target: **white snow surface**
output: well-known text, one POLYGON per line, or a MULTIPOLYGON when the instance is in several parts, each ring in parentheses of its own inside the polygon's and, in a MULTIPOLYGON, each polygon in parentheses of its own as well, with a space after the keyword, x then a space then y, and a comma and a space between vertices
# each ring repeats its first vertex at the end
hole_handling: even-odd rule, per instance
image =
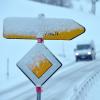
POLYGON ((70 31, 75 29, 79 29, 83 27, 74 21, 70 19, 63 19, 51 18, 53 19, 47 18, 8 18, 4 20, 4 26, 3 24, 4 28, 3 27, 4 31, 4 35, 14 34, 18 35, 16 34, 21 35, 34 35, 34 33, 37 37, 38 34, 45 35, 43 34, 48 34, 57 32, 70 31))
MULTIPOLYGON (((18 62, 30 49, 35 43, 35 41, 29 40, 11 40, 5 39, 2 37, 3 33, 3 20, 7 17, 37 17, 39 13, 44 13, 47 17, 52 18, 66 18, 75 20, 77 22, 82 25, 86 28, 86 32, 73 40, 69 41, 44 41, 44 43, 63 64, 62 68, 59 69, 43 86, 42 99, 45 100, 74 100, 72 99, 75 95, 76 97, 77 92, 85 83, 89 78, 100 70, 100 45, 99 36, 100 38, 99 32, 100 20, 98 16, 92 16, 92 15, 79 12, 71 10, 68 10, 64 8, 50 6, 43 4, 33 2, 24 0, 11 0, 7 1, 5 0, 1 0, 0 3, 0 55, 0 63, 1 61, 0 68, 1 66, 0 73, 0 100, 35 100, 36 98, 35 86, 29 81, 26 77, 16 66, 16 62, 18 62), (75 61, 74 52, 75 51, 73 51, 77 43, 83 43, 87 41, 92 41, 90 40, 94 40, 96 47, 97 57, 95 61, 85 61, 76 63, 75 61), (59 54, 62 54, 62 43, 64 46, 66 56, 65 58, 59 57, 59 54), (9 79, 7 79, 7 58, 9 58, 9 79)), ((89 84, 89 88, 86 88, 85 91, 86 95, 84 96, 84 95, 80 95, 81 99, 78 100, 82 100, 83 96, 88 100, 96 100, 100 98, 99 94, 100 90, 99 77, 95 82, 94 87, 89 84), (91 97, 93 96, 94 98, 91 97)), ((83 93, 81 94, 84 94, 84 91, 80 91, 83 93)))

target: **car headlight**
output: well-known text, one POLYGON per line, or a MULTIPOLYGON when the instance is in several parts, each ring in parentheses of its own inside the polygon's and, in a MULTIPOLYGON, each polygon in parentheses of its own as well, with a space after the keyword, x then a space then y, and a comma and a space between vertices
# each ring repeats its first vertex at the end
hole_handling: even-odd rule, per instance
POLYGON ((76 56, 80 54, 78 53, 75 54, 76 56))
POLYGON ((88 52, 88 55, 92 54, 90 53, 92 52, 88 52))

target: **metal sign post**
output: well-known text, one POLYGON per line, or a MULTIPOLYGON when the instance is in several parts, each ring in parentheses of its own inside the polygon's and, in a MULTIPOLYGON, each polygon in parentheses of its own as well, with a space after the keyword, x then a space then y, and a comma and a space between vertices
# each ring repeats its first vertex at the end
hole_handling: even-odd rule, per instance
MULTIPOLYGON (((41 86, 36 86, 37 98, 37 100, 41 100, 41 94, 42 90, 41 86)), ((37 38, 37 43, 43 43, 44 42, 43 38, 37 38)))
POLYGON ((37 38, 37 43, 43 43, 44 41, 44 39, 42 38, 37 38))
POLYGON ((41 94, 42 90, 41 86, 36 86, 37 98, 37 100, 41 100, 41 94))

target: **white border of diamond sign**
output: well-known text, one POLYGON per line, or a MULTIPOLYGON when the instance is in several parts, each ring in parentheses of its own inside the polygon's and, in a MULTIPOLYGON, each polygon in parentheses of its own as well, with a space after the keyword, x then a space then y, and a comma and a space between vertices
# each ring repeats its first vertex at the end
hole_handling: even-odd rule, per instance
POLYGON ((21 70, 32 82, 33 83, 35 84, 33 85, 40 86, 41 86, 54 74, 62 65, 58 59, 52 54, 44 44, 38 43, 23 57, 17 64, 17 65, 21 70), (31 64, 37 54, 38 56, 39 54, 45 56, 51 63, 52 64, 50 68, 39 78, 29 69, 28 64, 31 64))

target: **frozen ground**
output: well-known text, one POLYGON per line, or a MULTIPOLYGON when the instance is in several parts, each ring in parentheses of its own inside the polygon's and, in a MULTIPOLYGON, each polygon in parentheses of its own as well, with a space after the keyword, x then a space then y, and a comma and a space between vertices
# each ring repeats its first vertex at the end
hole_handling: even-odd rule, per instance
MULTIPOLYGON (((80 87, 84 85, 87 80, 98 71, 100 70, 99 65, 100 67, 100 45, 99 36, 100 38, 99 32, 100 20, 98 16, 92 16, 92 15, 65 9, 64 8, 49 6, 42 4, 34 3, 24 0, 18 0, 12 1, 14 0, 9 0, 9 2, 6 2, 6 0, 1 0, 0 7, 0 47, 0 63, 1 61, 0 68, 1 68, 0 73, 0 100, 31 100, 36 99, 35 87, 33 85, 23 74, 16 66, 16 64, 32 47, 36 42, 37 41, 31 40, 9 40, 5 39, 2 37, 3 23, 3 19, 7 17, 36 17, 40 12, 44 13, 48 17, 65 18, 69 18, 74 20, 86 27, 86 32, 82 35, 71 41, 45 41, 45 45, 54 53, 63 64, 62 68, 50 79, 48 81, 43 87, 42 99, 47 100, 47 99, 58 100, 71 100, 71 98, 75 96, 76 92, 75 91, 80 89, 80 87), (84 61, 84 62, 75 63, 74 54, 73 50, 78 43, 82 43, 93 40, 94 40, 96 46, 97 58, 95 61, 91 62, 84 61), (62 46, 63 44, 66 52, 66 58, 63 58, 59 56, 62 52, 62 46), (7 79, 7 60, 9 57, 9 79, 7 79)), ((99 79, 94 82, 96 83, 93 88, 91 87, 93 86, 89 85, 89 88, 86 88, 85 93, 89 90, 92 92, 88 92, 89 95, 87 95, 88 100, 98 100, 96 99, 91 98, 94 92, 98 91, 99 93, 98 86, 100 89, 99 80, 98 82, 99 79)), ((100 98, 98 93, 93 95, 95 96, 94 97, 100 98)), ((82 92, 81 90, 82 94, 85 94, 82 92)), ((83 96, 83 95, 79 97, 79 98, 83 96)))

